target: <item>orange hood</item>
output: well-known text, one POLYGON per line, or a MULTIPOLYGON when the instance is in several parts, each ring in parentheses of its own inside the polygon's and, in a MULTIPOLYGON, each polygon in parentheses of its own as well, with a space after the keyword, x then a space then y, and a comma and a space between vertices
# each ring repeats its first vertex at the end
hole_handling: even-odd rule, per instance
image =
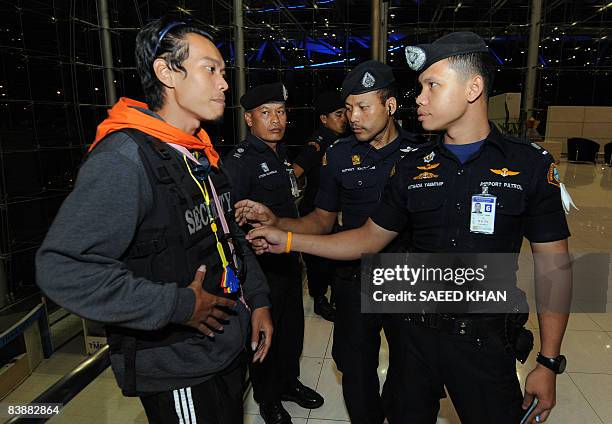
POLYGON ((175 127, 159 119, 144 113, 134 108, 148 109, 147 104, 123 97, 108 111, 108 118, 98 125, 95 139, 89 148, 90 152, 106 135, 124 128, 133 128, 141 131, 158 139, 163 142, 168 142, 182 146, 191 151, 203 151, 212 165, 217 167, 219 159, 219 155, 215 150, 208 135, 203 129, 199 129, 196 135, 190 135, 175 127))

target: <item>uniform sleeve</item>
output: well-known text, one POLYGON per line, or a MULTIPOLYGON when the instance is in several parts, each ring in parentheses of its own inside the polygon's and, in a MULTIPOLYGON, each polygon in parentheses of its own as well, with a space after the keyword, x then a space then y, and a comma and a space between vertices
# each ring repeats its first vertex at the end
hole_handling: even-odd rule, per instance
POLYGON ((332 212, 336 212, 340 210, 340 197, 338 171, 337 149, 330 148, 323 157, 320 172, 320 182, 319 189, 315 198, 315 207, 332 212))
POLYGON ((233 198, 236 202, 248 198, 251 191, 249 174, 241 159, 235 158, 231 153, 223 162, 222 166, 229 176, 231 181, 233 198))
POLYGON ((307 173, 314 167, 321 163, 322 155, 321 147, 319 143, 314 140, 310 140, 302 149, 297 157, 295 158, 294 163, 300 166, 307 173))
MULTIPOLYGON (((173 283, 165 284, 135 277, 120 259, 129 247, 140 222, 153 204, 152 189, 134 143, 133 150, 137 157, 129 157, 115 150, 110 151, 102 144, 96 149, 106 149, 94 153, 81 167, 74 189, 62 205, 36 257, 37 284, 48 297, 66 309, 84 318, 140 330, 152 330, 161 328, 171 322, 181 323, 190 318, 195 304, 195 297, 190 288, 179 288, 173 283)), ((103 143, 123 143, 109 138, 103 143)))
POLYGON ((557 169, 552 156, 548 154, 538 156, 539 162, 530 191, 528 194, 525 224, 525 236, 529 241, 540 243, 556 241, 568 238, 570 234, 561 200, 560 182, 557 169))
POLYGON ((390 179, 386 185, 380 202, 377 208, 371 216, 371 219, 379 226, 387 230, 401 233, 408 224, 409 220, 408 212, 406 208, 407 197, 408 193, 401 172, 400 167, 398 162, 397 166, 398 170, 390 179))

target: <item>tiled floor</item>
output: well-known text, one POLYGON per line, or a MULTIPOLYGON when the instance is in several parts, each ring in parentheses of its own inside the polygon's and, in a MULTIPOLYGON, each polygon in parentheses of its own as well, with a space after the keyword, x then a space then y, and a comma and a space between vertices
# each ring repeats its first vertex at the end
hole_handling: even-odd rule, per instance
MULTIPOLYGON (((607 295, 608 312, 597 314, 588 313, 572 314, 563 345, 563 352, 569 358, 567 372, 559 376, 557 382, 557 405, 548 422, 574 424, 612 423, 612 284, 609 283, 607 295)), ((571 249, 576 252, 612 252, 612 168, 562 163, 560 167, 561 175, 580 210, 568 215, 573 236, 570 241, 571 249)), ((285 404, 297 424, 329 424, 348 421, 340 386, 340 376, 331 357, 331 343, 332 325, 313 314, 311 300, 306 294, 304 298, 306 329, 301 381, 317 389, 325 398, 325 403, 321 408, 309 411, 290 403, 285 404)), ((109 369, 65 407, 61 416, 53 419, 52 423, 146 423, 146 418, 138 400, 122 397, 109 369)), ((72 368, 84 358, 82 338, 77 338, 66 345, 37 368, 35 373, 2 402, 28 402, 72 368)), ((245 424, 264 423, 258 415, 258 409, 249 392, 245 406, 245 424)), ((438 423, 458 423, 452 404, 444 400, 438 423)), ((388 353, 385 343, 381 349, 379 375, 383 380, 386 372, 388 353)), ((527 364, 518 366, 518 374, 522 382, 534 365, 534 356, 532 352, 527 364)), ((528 326, 537 331, 537 318, 532 314, 528 326)), ((535 352, 540 348, 536 341, 535 352)))

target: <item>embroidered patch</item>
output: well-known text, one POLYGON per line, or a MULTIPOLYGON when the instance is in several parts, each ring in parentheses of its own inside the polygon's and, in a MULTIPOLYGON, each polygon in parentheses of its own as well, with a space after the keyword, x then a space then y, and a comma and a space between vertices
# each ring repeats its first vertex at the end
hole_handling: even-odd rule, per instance
POLYGON ((520 172, 516 171, 511 171, 504 167, 505 168, 499 169, 490 169, 491 172, 498 175, 503 176, 501 177, 514 176, 520 174, 520 172))
POLYGON ((426 60, 426 53, 422 48, 414 46, 407 46, 405 49, 405 54, 407 63, 410 68, 415 71, 419 71, 423 66, 426 60))
POLYGON ((369 88, 373 87, 376 82, 376 80, 373 75, 368 72, 366 72, 363 77, 361 82, 363 87, 365 88, 369 88))
POLYGON ((425 171, 437 168, 440 164, 441 163, 429 163, 423 166, 417 166, 417 169, 421 170, 425 170, 425 171))
POLYGON ((427 172, 424 172, 420 174, 414 177, 413 176, 413 180, 430 179, 439 177, 439 175, 427 172))
POLYGON ((556 163, 552 162, 550 166, 547 176, 547 182, 552 185, 553 185, 559 188, 561 183, 558 170, 556 163))

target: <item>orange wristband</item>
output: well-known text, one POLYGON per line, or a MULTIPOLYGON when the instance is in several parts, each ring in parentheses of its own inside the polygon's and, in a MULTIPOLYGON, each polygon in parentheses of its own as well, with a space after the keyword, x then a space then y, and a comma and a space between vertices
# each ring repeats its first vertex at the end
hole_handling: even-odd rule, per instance
POLYGON ((287 234, 287 240, 285 248, 285 253, 290 253, 291 249, 292 236, 292 232, 290 230, 287 234))

